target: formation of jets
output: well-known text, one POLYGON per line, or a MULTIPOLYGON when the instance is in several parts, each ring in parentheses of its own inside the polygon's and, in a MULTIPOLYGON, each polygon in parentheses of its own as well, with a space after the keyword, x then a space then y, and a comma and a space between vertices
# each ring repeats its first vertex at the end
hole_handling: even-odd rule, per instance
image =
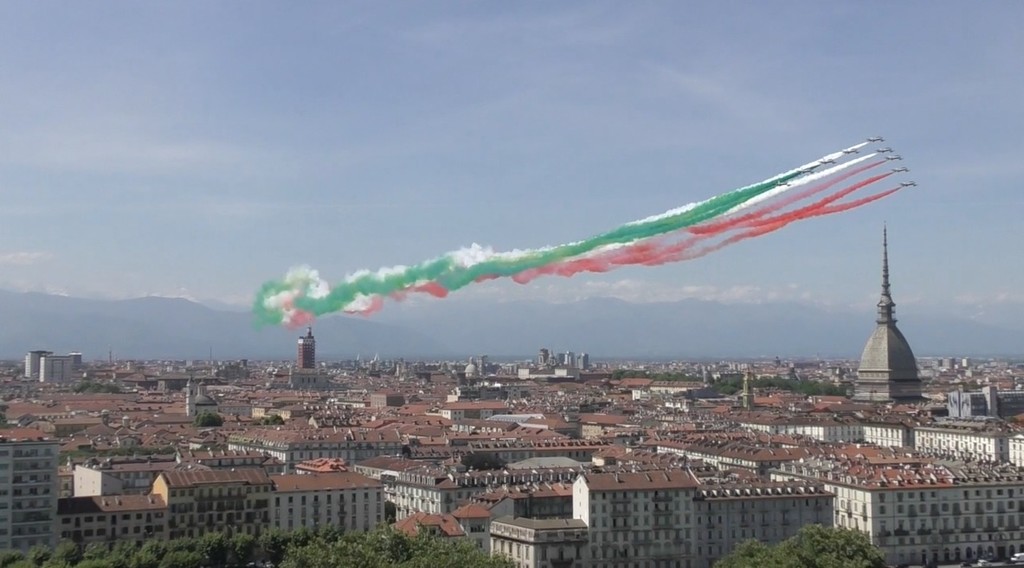
POLYGON ((859 149, 855 148, 851 148, 851 149, 842 150, 844 154, 850 154, 859 153, 859 149))
POLYGON ((901 182, 901 187, 907 187, 914 186, 918 185, 915 183, 917 182, 911 181, 907 182, 901 182))
POLYGON ((875 136, 877 137, 871 137, 867 138, 868 143, 869 142, 879 142, 884 141, 884 138, 880 136, 875 136))
POLYGON ((834 159, 823 159, 818 162, 818 163, 823 165, 824 164, 833 164, 837 161, 834 159))
POLYGON ((877 153, 890 153, 893 151, 892 148, 888 147, 878 149, 874 151, 877 153))
POLYGON ((899 155, 889 155, 891 156, 886 156, 885 160, 891 160, 889 161, 896 160, 902 160, 902 157, 899 155))
POLYGON ((909 169, 906 167, 898 167, 900 168, 896 168, 892 169, 892 172, 897 173, 905 172, 909 172, 909 169))

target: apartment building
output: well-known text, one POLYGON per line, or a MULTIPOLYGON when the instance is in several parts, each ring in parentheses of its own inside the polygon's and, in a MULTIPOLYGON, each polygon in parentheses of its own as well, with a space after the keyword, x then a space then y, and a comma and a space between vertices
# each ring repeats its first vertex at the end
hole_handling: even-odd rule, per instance
POLYGON ((296 464, 306 460, 317 458, 339 458, 351 463, 383 455, 397 456, 401 454, 403 443, 402 437, 397 429, 385 430, 362 430, 347 428, 332 429, 286 430, 264 429, 252 429, 242 434, 231 435, 228 441, 228 449, 239 452, 258 452, 276 458, 284 464, 285 472, 292 473, 296 464))
POLYGON ((494 520, 490 525, 491 554, 509 557, 518 568, 578 568, 589 567, 589 545, 588 528, 585 522, 579 519, 534 519, 506 516, 494 520))
POLYGON ((573 481, 580 473, 580 468, 540 468, 529 470, 499 470, 456 472, 437 466, 424 466, 419 468, 400 472, 390 487, 391 496, 396 506, 398 518, 421 512, 436 514, 447 514, 459 507, 462 502, 496 487, 505 485, 512 486, 548 482, 573 481))
POLYGON ((998 465, 957 462, 942 462, 909 456, 898 459, 875 459, 839 456, 835 458, 818 458, 784 464, 772 478, 815 480, 823 484, 826 491, 835 494, 834 526, 858 530, 865 533, 885 554, 889 564, 934 562, 947 563, 989 556, 1008 557, 1024 549, 1024 469, 1007 464, 998 465))
POLYGON ((888 419, 884 418, 865 420, 862 424, 864 442, 884 447, 897 448, 907 448, 914 447, 914 441, 915 425, 907 421, 895 418, 888 419))
POLYGON ((692 460, 698 460, 721 469, 741 468, 762 476, 783 463, 802 459, 810 454, 809 449, 781 445, 776 443, 747 440, 710 439, 692 442, 661 441, 657 445, 657 453, 676 454, 692 460))
POLYGON ((914 429, 914 448, 920 452, 957 460, 983 461, 999 463, 1009 461, 1009 440, 1015 433, 1004 421, 983 420, 949 420, 926 426, 919 426, 914 429))
POLYGON ((53 548, 57 542, 57 503, 59 496, 58 465, 59 443, 37 430, 19 428, 0 431, 0 550, 19 550, 24 552, 37 545, 53 548))
POLYGON ((698 559, 694 543, 696 524, 694 502, 699 486, 697 479, 688 470, 665 470, 648 472, 592 473, 581 475, 574 484, 573 499, 574 518, 584 521, 589 528, 589 566, 596 568, 616 568, 626 565, 659 568, 693 568, 698 559))
POLYGON ((72 541, 83 547, 95 543, 113 544, 124 541, 134 541, 140 543, 153 538, 162 539, 167 537, 168 515, 167 505, 159 495, 126 495, 122 496, 92 496, 61 498, 58 503, 57 513, 59 521, 60 539, 72 541))
POLYGON ((1008 440, 1008 461, 1015 466, 1024 466, 1024 434, 1018 434, 1011 436, 1008 440))
POLYGON ((696 557, 694 567, 710 567, 719 559, 727 555, 743 542, 751 539, 766 543, 777 543, 796 535, 800 528, 809 524, 832 525, 834 495, 826 491, 820 483, 806 481, 782 483, 775 482, 723 483, 703 479, 694 499, 696 557))
POLYGON ((496 457, 507 463, 511 463, 534 458, 554 458, 561 457, 583 462, 591 461, 595 453, 610 447, 613 443, 602 440, 582 440, 562 438, 547 440, 511 440, 470 442, 467 447, 467 453, 483 454, 496 457))
POLYGON ((806 480, 783 482, 758 481, 743 483, 712 477, 699 477, 689 469, 677 469, 627 473, 598 473, 581 476, 574 485, 574 517, 585 521, 589 528, 590 564, 596 568, 611 568, 625 565, 658 568, 708 568, 743 542, 752 539, 771 544, 780 542, 795 535, 806 524, 832 525, 834 495, 819 482, 806 480))
POLYGON ((169 471, 161 473, 153 483, 152 494, 160 496, 169 508, 168 527, 168 538, 194 537, 213 530, 220 530, 234 534, 243 533, 257 535, 270 525, 273 482, 264 470, 255 468, 233 470, 169 471))
POLYGON ((150 493, 153 482, 160 473, 175 468, 176 462, 172 459, 142 459, 123 458, 117 459, 91 460, 73 467, 74 496, 127 495, 141 495, 150 493))
POLYGON ((795 415, 746 414, 736 418, 737 425, 745 429, 777 435, 803 436, 823 442, 851 442, 860 441, 864 436, 862 424, 849 419, 821 418, 805 415, 795 415))
POLYGON ((321 526, 336 526, 347 532, 363 532, 371 530, 384 522, 384 497, 383 484, 379 481, 354 472, 275 475, 271 477, 274 489, 271 527, 289 531, 304 528, 314 529, 321 526))

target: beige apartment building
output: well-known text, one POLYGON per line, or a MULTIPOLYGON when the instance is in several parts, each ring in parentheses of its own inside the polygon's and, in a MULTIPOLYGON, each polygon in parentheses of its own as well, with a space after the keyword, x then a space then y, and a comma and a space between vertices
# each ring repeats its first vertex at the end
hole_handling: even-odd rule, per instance
POLYGON ((989 556, 1006 557, 1024 550, 1024 469, 1008 464, 999 465, 956 462, 942 462, 908 457, 902 460, 834 459, 821 458, 785 464, 772 477, 778 479, 800 479, 821 481, 827 491, 835 494, 834 525, 864 532, 885 554, 889 564, 934 562, 949 563, 989 556))
POLYGON ((588 528, 585 522, 579 519, 543 519, 518 518, 506 516, 494 520, 490 527, 491 551, 493 555, 505 556, 511 559, 518 568, 580 568, 589 567, 589 547, 588 528))
POLYGON ((710 568, 716 561, 732 552, 740 543, 752 539, 771 544, 780 542, 794 535, 807 523, 831 526, 833 495, 817 481, 775 482, 757 481, 742 483, 712 478, 697 478, 691 470, 677 469, 629 473, 595 473, 581 476, 574 485, 574 517, 585 521, 589 530, 589 566, 596 568, 618 568, 622 566, 648 566, 652 568, 710 568))
POLYGON ((112 546, 118 542, 127 541, 143 542, 152 538, 161 539, 167 538, 168 507, 159 495, 125 495, 121 496, 91 496, 63 498, 58 501, 58 511, 60 539, 71 541, 83 547, 93 543, 104 543, 112 546))
POLYGON ((231 534, 243 533, 257 535, 270 526, 273 483, 264 470, 256 468, 234 470, 172 471, 161 473, 154 482, 152 494, 161 497, 168 507, 168 538, 195 537, 214 530, 225 531, 231 534))
POLYGON ((355 472, 333 472, 326 473, 277 475, 270 477, 274 488, 271 527, 288 531, 304 528, 315 528, 323 526, 336 526, 347 532, 363 532, 371 530, 384 522, 384 498, 383 483, 355 472))

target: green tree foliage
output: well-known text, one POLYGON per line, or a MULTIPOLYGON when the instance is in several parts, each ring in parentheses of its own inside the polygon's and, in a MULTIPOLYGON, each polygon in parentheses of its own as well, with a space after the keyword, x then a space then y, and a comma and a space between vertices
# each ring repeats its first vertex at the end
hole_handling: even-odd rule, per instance
POLYGON ((82 552, 71 543, 63 543, 51 553, 43 548, 33 549, 27 557, 17 552, 0 552, 0 568, 187 568, 243 566, 255 559, 267 559, 282 568, 436 568, 450 566, 469 568, 512 568, 513 564, 505 558, 491 557, 468 541, 450 541, 426 534, 413 538, 386 525, 367 533, 342 533, 338 527, 325 527, 318 530, 301 529, 293 532, 273 530, 262 533, 258 539, 248 534, 207 534, 197 538, 183 538, 170 541, 148 540, 139 548, 133 541, 121 541, 111 549, 103 545, 91 545, 82 552))
POLYGON ((259 426, 278 426, 286 424, 284 420, 280 415, 274 414, 266 415, 261 418, 254 420, 253 424, 259 426))
POLYGON ((198 427, 219 427, 223 425, 223 419, 218 413, 204 412, 195 417, 194 425, 198 427))
POLYGON ((887 566, 882 552, 870 543, 869 538, 862 532, 846 529, 829 528, 818 525, 809 525, 802 528, 798 534, 775 546, 770 546, 754 541, 745 542, 715 564, 715 568, 882 568, 887 566))
POLYGON ((477 470, 494 470, 504 468, 506 464, 501 458, 495 455, 478 453, 473 453, 462 455, 461 464, 467 468, 477 470))
POLYGON ((39 545, 30 549, 25 558, 37 567, 41 567, 52 557, 52 552, 46 547, 39 545))
MULTIPOLYGON (((820 381, 798 380, 775 377, 765 378, 758 378, 751 381, 751 387, 755 389, 773 389, 791 392, 796 392, 808 396, 848 396, 847 387, 820 381)), ((714 389, 724 395, 734 395, 742 390, 743 377, 728 377, 715 382, 714 389)))
POLYGON ((611 373, 611 380, 620 380, 626 378, 647 378, 658 381, 700 381, 700 378, 681 372, 663 372, 653 373, 645 370, 617 369, 611 373))
POLYGON ((289 534, 277 529, 272 529, 261 534, 258 540, 258 546, 263 553, 266 559, 271 561, 275 566, 281 563, 290 544, 290 538, 289 534))
POLYGON ((70 541, 62 541, 54 550, 51 559, 47 562, 47 566, 74 566, 83 560, 83 552, 76 544, 70 541))
POLYGON ((230 542, 226 535, 222 533, 206 533, 197 539, 198 541, 197 552, 212 564, 218 566, 226 564, 231 549, 230 542))
POLYGON ((234 563, 240 565, 245 565, 251 561, 256 550, 256 539, 251 535, 243 533, 235 534, 230 542, 231 550, 231 557, 234 563))
POLYGON ((0 568, 8 568, 12 565, 17 563, 25 559, 25 555, 18 551, 5 551, 0 554, 0 568))
POLYGON ((121 388, 114 384, 96 382, 88 380, 85 380, 78 383, 72 388, 75 393, 96 393, 117 394, 121 394, 122 392, 121 388))
POLYGON ((334 568, 341 566, 356 568, 436 568, 440 566, 461 566, 479 568, 510 568, 514 565, 507 558, 490 556, 467 541, 452 541, 425 534, 415 537, 410 537, 389 527, 382 527, 372 532, 364 534, 349 534, 333 541, 316 538, 304 545, 291 547, 280 568, 334 568))

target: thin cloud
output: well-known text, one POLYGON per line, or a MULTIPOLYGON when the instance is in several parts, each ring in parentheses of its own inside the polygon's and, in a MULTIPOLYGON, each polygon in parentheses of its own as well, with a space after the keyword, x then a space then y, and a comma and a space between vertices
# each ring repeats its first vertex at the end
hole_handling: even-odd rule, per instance
POLYGON ((48 252, 28 251, 19 251, 15 252, 0 253, 0 265, 9 265, 22 266, 38 264, 46 261, 52 258, 52 254, 48 252))

